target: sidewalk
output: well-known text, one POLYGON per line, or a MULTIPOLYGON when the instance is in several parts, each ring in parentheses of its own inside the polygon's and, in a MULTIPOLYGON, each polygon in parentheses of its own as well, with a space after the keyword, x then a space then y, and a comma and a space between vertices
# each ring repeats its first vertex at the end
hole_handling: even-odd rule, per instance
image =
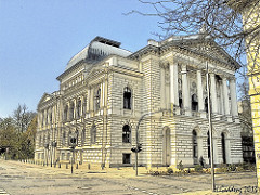
MULTIPOLYGON (((59 175, 65 176, 71 178, 102 178, 125 179, 129 178, 134 179, 146 179, 153 176, 147 174, 149 170, 144 167, 139 167, 139 174, 136 178, 135 171, 133 167, 115 168, 106 168, 102 169, 101 167, 95 166, 91 166, 89 170, 89 165, 79 165, 79 169, 76 169, 76 167, 74 164, 74 172, 75 173, 71 174, 71 167, 69 165, 66 170, 66 165, 64 165, 60 168, 56 167, 56 168, 48 166, 37 165, 31 164, 27 164, 23 162, 19 161, 5 160, 0 159, 0 164, 2 164, 19 167, 29 173, 30 171, 35 173, 35 172, 39 174, 55 176, 59 177, 59 175)), ((195 192, 183 193, 181 194, 190 195, 236 195, 240 192, 233 193, 229 192, 217 192, 213 193, 210 191, 198 191, 200 192, 195 192)), ((166 168, 154 168, 151 170, 166 171, 166 168)), ((181 179, 185 178, 187 179, 191 179, 191 177, 181 177, 181 179)), ((195 179, 200 179, 199 174, 198 177, 193 178, 195 183, 195 179)), ((178 178, 174 178, 173 182, 179 179, 178 178)), ((157 180, 155 176, 154 178, 155 182, 157 180)))

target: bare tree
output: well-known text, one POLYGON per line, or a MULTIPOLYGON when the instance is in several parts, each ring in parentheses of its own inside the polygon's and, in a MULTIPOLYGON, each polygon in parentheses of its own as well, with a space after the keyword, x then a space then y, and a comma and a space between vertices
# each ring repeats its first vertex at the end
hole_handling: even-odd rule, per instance
POLYGON ((18 104, 17 108, 14 111, 13 118, 15 122, 16 127, 19 132, 25 132, 28 127, 28 126, 30 122, 36 114, 30 111, 28 111, 28 108, 25 103, 23 106, 19 104, 18 104))
POLYGON ((255 63, 251 65, 251 72, 256 66, 260 67, 256 60, 259 53, 260 46, 256 45, 254 48, 250 47, 260 36, 260 29, 259 18, 260 10, 257 14, 250 11, 244 12, 248 6, 259 7, 260 0, 140 0, 138 1, 154 8, 154 12, 150 13, 146 13, 141 10, 134 10, 128 13, 127 14, 137 13, 146 16, 155 16, 159 17, 158 26, 164 33, 152 33, 162 39, 164 39, 172 35, 185 35, 194 34, 197 32, 203 27, 205 32, 210 36, 237 61, 241 64, 246 64, 243 60, 247 52, 249 59, 255 63), (244 28, 248 23, 251 27, 244 28), (254 14, 254 20, 252 20, 252 15, 254 14))

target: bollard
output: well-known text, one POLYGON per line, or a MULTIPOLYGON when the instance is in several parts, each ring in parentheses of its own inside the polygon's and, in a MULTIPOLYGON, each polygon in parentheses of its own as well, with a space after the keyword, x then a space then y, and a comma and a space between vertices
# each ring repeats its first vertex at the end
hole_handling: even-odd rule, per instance
POLYGON ((90 163, 88 166, 89 171, 91 167, 90 168, 90 163))

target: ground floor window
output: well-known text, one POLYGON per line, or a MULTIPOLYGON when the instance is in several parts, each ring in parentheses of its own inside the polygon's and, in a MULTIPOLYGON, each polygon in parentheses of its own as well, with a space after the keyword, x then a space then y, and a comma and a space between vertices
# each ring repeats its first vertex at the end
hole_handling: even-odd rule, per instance
POLYGON ((122 164, 130 164, 131 154, 122 154, 122 164))

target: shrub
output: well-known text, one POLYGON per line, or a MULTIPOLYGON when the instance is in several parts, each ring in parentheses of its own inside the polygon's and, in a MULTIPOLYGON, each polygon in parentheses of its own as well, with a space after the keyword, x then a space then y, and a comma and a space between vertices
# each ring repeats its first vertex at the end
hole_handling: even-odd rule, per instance
POLYGON ((236 166, 232 164, 231 165, 230 164, 228 168, 229 170, 230 171, 236 171, 236 166))
POLYGON ((180 171, 183 171, 184 168, 182 164, 182 159, 179 163, 178 168, 180 171))
POLYGON ((173 173, 173 169, 171 168, 167 168, 167 172, 168 174, 172 174, 173 173))
POLYGON ((194 168, 196 172, 200 172, 203 171, 203 166, 199 165, 196 165, 194 168))

